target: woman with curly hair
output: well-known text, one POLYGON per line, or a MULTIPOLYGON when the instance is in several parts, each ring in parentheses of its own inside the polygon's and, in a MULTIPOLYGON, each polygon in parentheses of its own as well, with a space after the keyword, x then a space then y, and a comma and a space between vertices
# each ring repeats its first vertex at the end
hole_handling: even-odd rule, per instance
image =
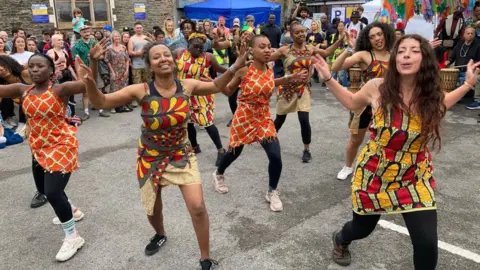
MULTIPOLYGON (((332 72, 336 72, 356 66, 359 66, 363 72, 363 80, 365 83, 371 79, 383 77, 388 67, 388 60, 390 57, 390 51, 395 41, 394 29, 389 25, 378 22, 374 22, 363 29, 360 33, 356 42, 355 54, 352 47, 343 51, 335 60, 331 68, 332 72)), ((337 179, 344 180, 353 173, 353 163, 359 148, 362 143, 372 116, 370 106, 350 112, 349 128, 351 133, 349 141, 346 148, 346 163, 342 169, 337 175, 337 179)))
POLYGON ((315 58, 315 68, 330 90, 345 107, 353 111, 369 106, 373 114, 370 139, 359 155, 352 182, 352 201, 353 219, 345 224, 342 230, 334 232, 332 258, 339 265, 346 266, 351 263, 351 256, 348 247, 352 241, 365 238, 373 231, 382 214, 402 214, 413 245, 413 258, 415 269, 430 270, 436 267, 438 255, 437 222, 436 202, 434 194, 435 182, 433 175, 432 155, 429 150, 429 144, 434 149, 441 149, 440 124, 448 109, 458 102, 476 83, 479 63, 474 64, 471 60, 468 65, 465 83, 449 94, 442 91, 438 66, 433 49, 427 40, 418 35, 406 35, 396 42, 390 56, 384 78, 377 78, 370 80, 356 93, 347 90, 332 78, 327 64, 319 57, 315 58))

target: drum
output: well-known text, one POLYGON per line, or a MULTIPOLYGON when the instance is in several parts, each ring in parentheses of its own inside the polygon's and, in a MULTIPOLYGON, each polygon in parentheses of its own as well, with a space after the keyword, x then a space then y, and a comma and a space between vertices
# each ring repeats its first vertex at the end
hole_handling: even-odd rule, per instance
POLYGON ((351 85, 348 89, 352 92, 354 93, 358 92, 361 88, 360 86, 356 87, 357 86, 353 87, 351 85))
POLYGON ((359 88, 362 82, 362 72, 361 68, 354 67, 349 69, 350 87, 351 88, 359 88))
POLYGON ((459 69, 450 68, 440 69, 440 74, 442 86, 442 90, 449 92, 455 89, 457 85, 457 82, 459 74, 459 69))

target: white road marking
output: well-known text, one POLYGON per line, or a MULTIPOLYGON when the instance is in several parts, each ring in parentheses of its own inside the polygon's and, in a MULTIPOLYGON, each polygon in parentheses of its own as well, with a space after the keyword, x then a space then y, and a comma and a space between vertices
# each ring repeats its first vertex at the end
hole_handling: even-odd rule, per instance
MULTIPOLYGON (((470 251, 464 249, 444 242, 439 240, 438 243, 438 247, 441 249, 453 254, 455 254, 478 263, 480 263, 480 255, 470 251)), ((407 228, 385 220, 381 220, 377 223, 383 228, 392 230, 405 235, 409 235, 407 228)))

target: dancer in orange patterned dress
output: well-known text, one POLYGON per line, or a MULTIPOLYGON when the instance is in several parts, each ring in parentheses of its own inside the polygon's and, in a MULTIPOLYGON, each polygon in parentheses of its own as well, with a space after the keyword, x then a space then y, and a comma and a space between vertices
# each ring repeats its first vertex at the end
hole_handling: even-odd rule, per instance
MULTIPOLYGON (((311 128, 309 120, 309 113, 311 105, 311 101, 310 76, 301 82, 290 83, 284 86, 278 88, 278 93, 276 111, 276 117, 274 122, 277 133, 283 125, 289 113, 297 112, 301 128, 302 141, 304 145, 302 160, 305 163, 310 162, 312 158, 309 147, 311 142, 311 128)), ((312 65, 311 56, 317 54, 326 57, 334 53, 335 49, 343 42, 344 34, 342 33, 337 41, 325 50, 306 44, 306 27, 302 26, 298 21, 294 21, 290 27, 291 36, 293 37, 294 43, 288 46, 284 46, 274 52, 269 61, 275 61, 280 59, 284 59, 284 64, 285 74, 294 74, 305 70, 310 72, 312 65)))
POLYGON ((65 238, 62 246, 56 257, 56 261, 65 261, 71 258, 84 244, 84 240, 78 233, 75 227, 75 222, 83 218, 83 214, 71 204, 64 191, 72 172, 78 168, 78 142, 75 135, 77 128, 69 124, 66 109, 68 105, 68 98, 72 95, 85 93, 85 83, 81 81, 69 82, 52 85, 50 80, 55 73, 55 66, 53 60, 47 56, 35 53, 28 61, 28 70, 33 86, 18 83, 0 87, 0 98, 7 97, 23 97, 23 108, 27 117, 28 137, 33 157, 32 165, 33 175, 38 191, 46 195, 48 201, 53 208, 57 216, 53 223, 60 223, 65 233, 65 238))
POLYGON ((230 127, 229 150, 225 156, 221 159, 218 169, 213 173, 215 190, 222 194, 227 193, 228 189, 225 183, 224 172, 240 155, 243 149, 244 145, 257 142, 261 144, 267 154, 269 161, 269 187, 266 195, 266 199, 270 204, 271 211, 282 211, 283 207, 277 188, 282 169, 282 164, 280 146, 274 124, 270 114, 269 102, 275 87, 292 82, 306 79, 308 75, 307 71, 296 73, 282 78, 274 79, 274 73, 272 68, 268 64, 272 51, 271 45, 269 39, 262 35, 256 35, 251 42, 252 46, 253 63, 249 67, 245 67, 238 72, 232 81, 228 84, 228 89, 230 96, 240 86, 241 91, 238 97, 239 105, 233 117, 232 124, 230 127))
POLYGON ((427 40, 418 35, 406 35, 399 39, 394 45, 384 79, 371 79, 356 93, 351 92, 332 79, 328 66, 322 58, 315 58, 315 68, 336 98, 348 109, 355 110, 368 106, 372 107, 373 119, 370 129, 372 133, 369 141, 359 155, 352 182, 352 201, 353 219, 345 224, 341 230, 334 232, 332 258, 337 264, 345 266, 351 264, 351 256, 348 247, 352 241, 365 238, 373 231, 382 214, 402 214, 413 245, 413 262, 416 270, 435 270, 437 262, 438 252, 437 218, 432 158, 428 145, 440 149, 441 140, 440 131, 440 124, 448 109, 454 105, 476 84, 479 62, 474 65, 472 60, 468 65, 465 83, 454 91, 448 93, 442 92, 438 65, 435 54, 427 40))
MULTIPOLYGON (((170 185, 179 186, 192 219, 200 249, 200 264, 203 270, 212 269, 216 262, 210 258, 209 235, 209 217, 205 206, 198 164, 195 154, 188 142, 187 127, 191 111, 188 102, 192 95, 205 96, 226 91, 227 85, 236 71, 244 66, 247 55, 244 49, 235 64, 213 82, 203 82, 199 80, 191 79, 178 80, 175 73, 177 68, 173 54, 168 47, 160 43, 153 43, 145 47, 145 59, 150 70, 154 75, 154 80, 148 84, 135 84, 122 89, 114 93, 104 95, 96 86, 94 78, 92 74, 96 74, 96 61, 92 61, 92 71, 82 65, 82 68, 88 70, 88 95, 93 105, 97 108, 109 109, 121 106, 136 100, 141 103, 143 124, 138 145, 137 166, 137 176, 140 186, 141 199, 150 223, 156 233, 151 239, 145 250, 146 255, 153 255, 160 249, 167 240, 163 222, 163 206, 161 193, 162 189, 170 185)), ((101 50, 98 45, 95 49, 101 50)))

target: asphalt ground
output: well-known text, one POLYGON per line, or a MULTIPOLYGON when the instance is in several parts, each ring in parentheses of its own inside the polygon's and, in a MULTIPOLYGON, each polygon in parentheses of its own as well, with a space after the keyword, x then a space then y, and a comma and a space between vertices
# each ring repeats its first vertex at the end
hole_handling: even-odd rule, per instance
MULTIPOLYGON (((348 113, 327 90, 314 84, 310 118, 313 136, 311 147, 313 159, 309 165, 301 163, 302 145, 297 115, 289 115, 279 135, 282 150, 283 170, 279 186, 284 206, 284 212, 274 213, 270 211, 264 197, 268 185, 267 158, 260 145, 252 145, 245 148, 241 156, 226 172, 229 194, 221 195, 213 191, 212 176, 216 154, 215 147, 204 130, 199 130, 198 138, 203 151, 198 156, 202 177, 205 198, 211 221, 211 255, 221 263, 219 269, 376 269, 400 270, 413 269, 412 249, 409 237, 379 225, 371 236, 351 245, 353 261, 350 267, 338 267, 331 259, 331 234, 351 218, 350 182, 336 180, 336 175, 343 165, 345 146, 349 136, 347 127, 348 113)), ((76 226, 87 243, 71 261, 58 264, 54 259, 64 236, 60 227, 51 223, 54 213, 49 204, 37 209, 28 208, 35 189, 31 169, 31 156, 27 143, 0 150, 0 269, 197 269, 199 253, 193 228, 179 189, 175 187, 168 188, 163 192, 165 226, 169 240, 159 253, 151 257, 144 256, 144 248, 153 233, 140 202, 135 170, 136 148, 141 120, 138 108, 132 113, 116 114, 109 118, 98 118, 98 112, 93 111, 91 119, 78 129, 81 168, 73 174, 66 190, 69 197, 87 216, 76 226)), ((434 154, 435 176, 437 183, 436 195, 438 203, 438 230, 439 240, 462 249, 457 255, 440 248, 437 269, 480 269, 474 255, 480 254, 479 162, 480 158, 478 112, 466 110, 463 105, 458 105, 448 112, 442 128, 442 151, 434 154)), ((231 116, 226 97, 218 94, 216 123, 226 146, 228 139, 227 123, 231 116)), ((401 215, 388 215, 381 219, 404 227, 401 215)), ((271 104, 273 114, 275 106, 273 97, 271 104)))

